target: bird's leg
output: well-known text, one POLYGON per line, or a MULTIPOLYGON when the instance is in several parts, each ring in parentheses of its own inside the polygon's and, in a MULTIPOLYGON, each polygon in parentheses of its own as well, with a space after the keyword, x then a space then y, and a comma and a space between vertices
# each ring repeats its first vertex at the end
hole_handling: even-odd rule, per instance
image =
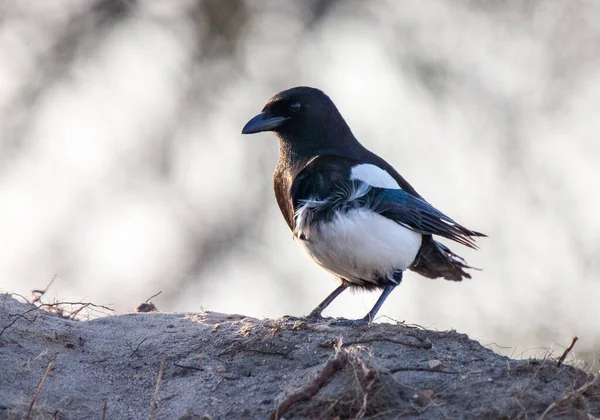
POLYGON ((333 322, 334 325, 347 326, 360 326, 370 324, 383 304, 384 302, 397 285, 396 284, 386 285, 383 291, 379 298, 373 307, 366 316, 360 319, 353 320, 343 319, 333 322))
POLYGON ((403 272, 399 270, 394 272, 392 277, 385 287, 382 293, 373 307, 365 317, 357 320, 342 320, 336 321, 332 324, 338 325, 347 326, 358 326, 370 324, 389 295, 394 289, 397 286, 401 283, 402 279, 403 272))
POLYGON ((338 287, 329 295, 308 315, 307 319, 317 320, 323 318, 321 314, 323 310, 327 308, 333 301, 338 296, 345 290, 349 287, 346 283, 343 283, 338 287))

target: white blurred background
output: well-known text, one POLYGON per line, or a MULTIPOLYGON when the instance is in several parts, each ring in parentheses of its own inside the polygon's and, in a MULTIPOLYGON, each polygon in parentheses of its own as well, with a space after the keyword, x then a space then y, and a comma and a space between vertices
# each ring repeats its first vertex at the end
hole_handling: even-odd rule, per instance
MULTIPOLYGON (((434 205, 466 226, 489 234, 476 252, 454 244, 452 249, 483 270, 464 283, 429 280, 410 272, 379 314, 436 329, 456 329, 482 341, 508 347, 499 351, 518 356, 539 355, 554 347, 558 354, 576 333, 578 355, 592 363, 600 358, 600 24, 600 3, 594 0, 446 1, 390 1, 92 0, 4 0, 0 5, 0 288, 25 295, 44 286, 57 274, 49 294, 59 299, 85 299, 126 312, 159 290, 163 293, 153 301, 163 311, 220 311, 267 317, 306 314, 338 285, 330 275, 313 265, 294 243, 274 201, 271 176, 278 155, 273 135, 240 136, 241 127, 278 91, 298 85, 316 86, 331 96, 362 143, 386 158, 434 205)), ((369 309, 379 294, 345 294, 325 313, 331 316, 360 317, 369 309)))

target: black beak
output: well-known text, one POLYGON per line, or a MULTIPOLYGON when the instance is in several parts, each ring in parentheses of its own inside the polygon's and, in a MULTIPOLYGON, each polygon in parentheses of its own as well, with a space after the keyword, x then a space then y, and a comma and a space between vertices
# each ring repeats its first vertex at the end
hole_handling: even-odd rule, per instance
POLYGON ((250 134, 257 133, 265 131, 269 131, 273 129, 282 125, 290 117, 280 117, 282 116, 270 117, 266 116, 264 112, 260 113, 247 122, 242 130, 242 134, 250 134))

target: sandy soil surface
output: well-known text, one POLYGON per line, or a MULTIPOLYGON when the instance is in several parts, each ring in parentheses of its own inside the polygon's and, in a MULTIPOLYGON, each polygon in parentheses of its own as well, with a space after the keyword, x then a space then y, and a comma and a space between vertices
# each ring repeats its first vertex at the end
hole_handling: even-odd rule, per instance
POLYGON ((437 332, 403 325, 379 324, 358 328, 334 326, 329 319, 318 323, 307 323, 301 320, 260 320, 242 316, 213 313, 133 313, 84 321, 72 320, 70 312, 57 311, 55 306, 40 307, 21 302, 8 295, 0 295, 0 418, 121 419, 255 419, 278 418, 431 418, 573 418, 590 419, 600 416, 600 385, 594 376, 569 365, 557 366, 556 360, 513 360, 497 354, 457 331, 437 332))

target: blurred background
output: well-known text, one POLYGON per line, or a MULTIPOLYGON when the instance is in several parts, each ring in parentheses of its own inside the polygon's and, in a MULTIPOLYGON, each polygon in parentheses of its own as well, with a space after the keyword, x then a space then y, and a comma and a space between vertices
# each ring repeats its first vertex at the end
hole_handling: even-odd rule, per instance
MULTIPOLYGON (((163 291, 153 302, 163 311, 212 311, 241 313, 258 317, 308 314, 338 283, 304 256, 280 215, 272 193, 272 173, 278 154, 273 135, 240 136, 241 127, 278 91, 298 85, 316 86, 330 95, 362 143, 387 159, 434 205, 466 226, 489 234, 476 252, 453 243, 452 249, 483 270, 462 283, 426 279, 410 272, 379 314, 434 329, 457 329, 501 352, 517 357, 538 356, 553 348, 559 355, 574 334, 580 337, 575 351, 593 365, 600 357, 600 139, 600 3, 596 1, 525 0, 515 1, 394 1, 88 0, 4 0, 0 5, 0 288, 25 295, 46 285, 57 275, 49 294, 58 299, 88 300, 126 313, 157 291, 163 291)), ((342 294, 325 315, 359 318, 371 308, 379 293, 342 294)))

